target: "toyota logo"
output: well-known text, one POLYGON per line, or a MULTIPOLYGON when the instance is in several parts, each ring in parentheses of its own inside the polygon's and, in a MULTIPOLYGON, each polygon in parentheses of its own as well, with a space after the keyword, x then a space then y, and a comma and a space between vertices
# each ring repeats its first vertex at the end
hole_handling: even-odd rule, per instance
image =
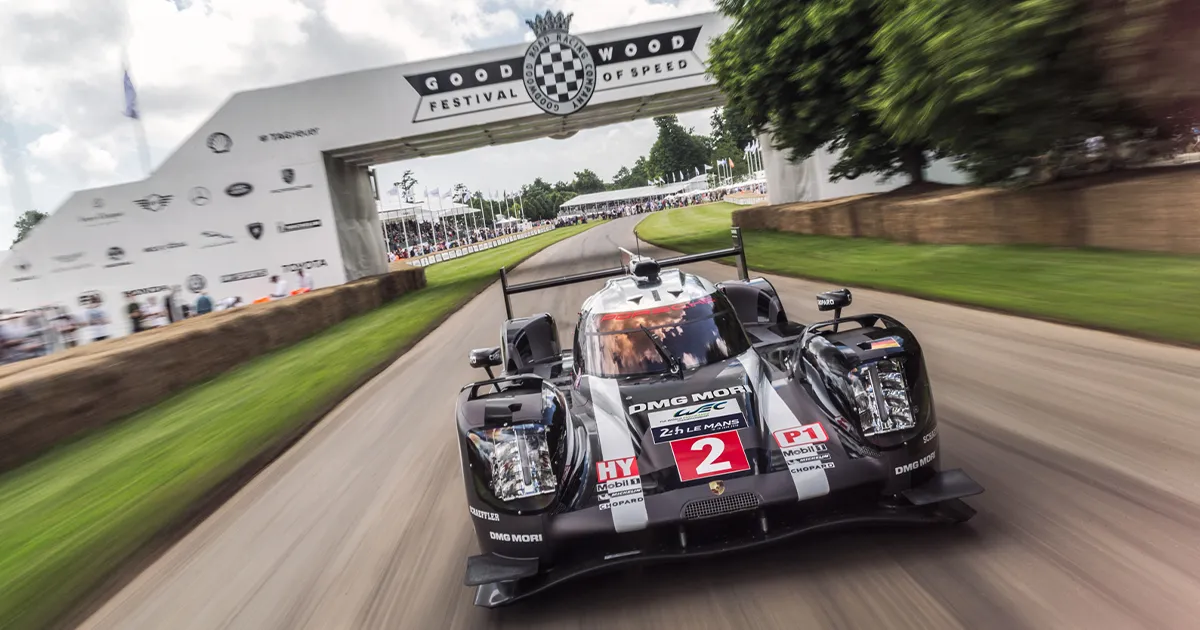
POLYGON ((197 186, 189 190, 189 199, 193 205, 203 206, 209 203, 211 199, 210 191, 204 187, 197 186))
POLYGON ((226 193, 230 196, 235 197, 239 197, 247 195, 252 192, 253 188, 249 183, 242 182, 232 184, 226 189, 226 193))

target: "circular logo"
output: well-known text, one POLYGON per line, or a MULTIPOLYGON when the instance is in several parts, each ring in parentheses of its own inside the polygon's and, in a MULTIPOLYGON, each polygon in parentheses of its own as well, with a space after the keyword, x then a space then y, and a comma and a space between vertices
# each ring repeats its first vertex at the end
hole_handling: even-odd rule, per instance
POLYGON ((193 293, 198 293, 205 289, 207 285, 206 277, 198 274, 192 274, 187 279, 187 288, 193 293))
POLYGON ((597 74, 594 60, 585 43, 577 37, 562 30, 549 30, 539 35, 527 50, 523 63, 523 81, 531 100, 544 111, 550 114, 564 116, 578 111, 588 103, 595 91, 597 74))
POLYGON ((239 197, 247 195, 252 192, 253 188, 249 183, 241 182, 243 183, 238 183, 232 184, 226 189, 226 193, 230 196, 235 197, 239 197))
POLYGON ((189 190, 189 199, 193 205, 203 206, 209 203, 211 199, 210 191, 206 188, 197 186, 189 190))
POLYGON ((121 260, 126 255, 123 249, 119 247, 110 247, 107 251, 107 255, 109 259, 114 261, 121 260))
POLYGON ((226 153, 231 150, 233 143, 231 139, 227 134, 220 132, 214 132, 208 136, 206 145, 213 153, 226 153))

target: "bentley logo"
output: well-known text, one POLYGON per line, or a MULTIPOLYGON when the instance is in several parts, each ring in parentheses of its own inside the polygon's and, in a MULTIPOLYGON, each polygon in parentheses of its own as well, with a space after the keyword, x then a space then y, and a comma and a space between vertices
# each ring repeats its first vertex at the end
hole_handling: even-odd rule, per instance
POLYGON ((281 177, 284 183, 289 185, 293 183, 295 179, 295 174, 294 169, 286 168, 281 170, 281 177))
POLYGON ((709 483, 709 488, 712 493, 719 496, 723 494, 725 490, 725 484, 720 480, 716 480, 709 483))
POLYGON ((135 203, 146 210, 156 212, 167 207, 173 198, 173 195, 162 195, 152 194, 142 199, 135 200, 135 203))
POLYGON ((568 34, 572 14, 554 13, 547 11, 544 17, 538 16, 525 22, 534 32, 536 38, 527 50, 523 60, 523 71, 524 85, 532 101, 547 113, 562 116, 566 116, 579 110, 587 104, 595 91, 597 77, 596 64, 586 44, 576 36, 568 34))

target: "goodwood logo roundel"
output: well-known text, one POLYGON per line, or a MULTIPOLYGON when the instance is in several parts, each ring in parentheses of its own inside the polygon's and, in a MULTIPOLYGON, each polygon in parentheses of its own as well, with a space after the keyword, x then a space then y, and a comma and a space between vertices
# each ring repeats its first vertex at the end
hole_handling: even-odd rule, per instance
POLYGON ((549 11, 544 15, 525 22, 534 31, 536 38, 527 50, 523 60, 522 78, 526 89, 532 101, 544 111, 551 114, 563 116, 576 112, 587 104, 595 91, 597 74, 595 62, 585 43, 577 37, 568 33, 569 25, 573 14, 553 13, 549 11))

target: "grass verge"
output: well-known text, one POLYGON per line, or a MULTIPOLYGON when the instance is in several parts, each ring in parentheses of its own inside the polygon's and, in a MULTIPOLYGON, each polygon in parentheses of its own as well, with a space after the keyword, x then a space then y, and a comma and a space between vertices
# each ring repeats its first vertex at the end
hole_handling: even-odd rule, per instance
MULTIPOLYGON (((871 239, 856 239, 794 234, 774 231, 749 231, 744 234, 749 265, 760 271, 829 281, 834 283, 876 289, 1058 321, 1169 342, 1200 345, 1200 257, 1102 250, 1065 249, 1034 246, 909 244, 871 239)), ((729 231, 734 204, 720 203, 655 213, 639 223, 638 236, 655 245, 686 253, 729 247, 729 231)))
POLYGON ((375 311, 344 322, 291 347, 262 357, 51 453, 0 478, 0 629, 41 628, 58 618, 163 531, 184 523, 197 505, 258 458, 310 426, 319 410, 326 410, 497 278, 498 268, 513 265, 549 245, 597 224, 593 223, 554 231, 426 269, 428 286, 375 311))

